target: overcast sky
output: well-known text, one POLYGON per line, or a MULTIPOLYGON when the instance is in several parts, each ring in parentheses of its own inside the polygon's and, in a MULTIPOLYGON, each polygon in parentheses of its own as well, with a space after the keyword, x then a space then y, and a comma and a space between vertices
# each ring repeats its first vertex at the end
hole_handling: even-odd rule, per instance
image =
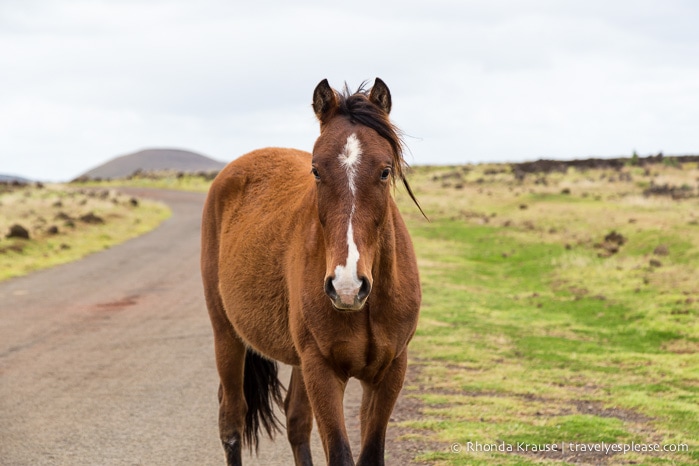
POLYGON ((67 180, 114 157, 146 148, 169 147, 189 149, 226 162, 252 149, 273 145, 310 150, 319 130, 310 106, 313 88, 325 77, 338 89, 346 82, 353 88, 379 75, 393 93, 393 121, 406 132, 411 164, 444 164, 629 155, 633 153, 698 154, 699 146, 699 2, 689 0, 479 1, 462 0, 338 2, 305 0, 193 1, 0 0, 0 172, 47 180, 67 180))

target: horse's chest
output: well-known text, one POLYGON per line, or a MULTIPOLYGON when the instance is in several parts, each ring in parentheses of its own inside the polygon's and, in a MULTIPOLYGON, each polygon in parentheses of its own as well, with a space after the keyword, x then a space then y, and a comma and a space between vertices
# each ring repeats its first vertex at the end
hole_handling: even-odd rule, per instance
POLYGON ((359 338, 349 341, 340 341, 336 342, 331 346, 330 353, 330 358, 336 367, 349 376, 357 378, 361 380, 372 381, 381 375, 384 371, 392 362, 396 356, 395 351, 391 345, 384 344, 380 344, 367 338, 359 338))

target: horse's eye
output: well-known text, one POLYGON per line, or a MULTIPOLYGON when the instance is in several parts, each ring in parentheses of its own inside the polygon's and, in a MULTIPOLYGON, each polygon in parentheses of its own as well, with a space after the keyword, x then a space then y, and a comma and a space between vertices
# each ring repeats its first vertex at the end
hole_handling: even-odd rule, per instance
POLYGON ((390 177, 391 171, 391 169, 390 168, 386 168, 382 171, 381 176, 381 180, 386 180, 390 177))
POLYGON ((316 168, 314 166, 311 171, 311 172, 314 176, 317 181, 321 180, 320 179, 320 175, 316 168))

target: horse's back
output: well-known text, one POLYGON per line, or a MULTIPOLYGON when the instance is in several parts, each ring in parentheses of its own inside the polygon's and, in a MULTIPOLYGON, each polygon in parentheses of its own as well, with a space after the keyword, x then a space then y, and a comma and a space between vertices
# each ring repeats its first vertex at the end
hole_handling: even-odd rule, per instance
POLYGON ((241 221, 256 223, 264 221, 267 214, 274 215, 281 205, 294 199, 288 196, 300 193, 308 188, 308 181, 311 164, 311 154, 296 149, 266 148, 248 153, 229 163, 217 176, 210 187, 207 204, 215 204, 219 215, 225 215, 234 211, 241 221), (248 212, 262 214, 261 217, 246 219, 242 217, 248 212))
POLYGON ((311 154, 299 150, 270 148, 255 151, 240 157, 227 165, 212 183, 204 210, 202 228, 202 260, 204 265, 207 253, 217 265, 209 267, 207 281, 216 282, 228 319, 245 342, 261 353, 286 362, 296 362, 296 356, 288 326, 288 298, 284 276, 285 258, 292 241, 293 212, 301 208, 313 183, 310 172, 311 154), (262 342, 271 342, 271 346, 264 348, 262 342))
MULTIPOLYGON (((218 175, 213 182, 209 192, 209 197, 224 197, 229 201, 231 196, 251 195, 262 201, 268 198, 273 198, 281 193, 298 185, 310 170, 311 162, 311 155, 307 152, 293 149, 273 148, 266 148, 257 150, 246 154, 229 163, 218 175)), ((221 201, 216 198, 212 201, 221 201)))

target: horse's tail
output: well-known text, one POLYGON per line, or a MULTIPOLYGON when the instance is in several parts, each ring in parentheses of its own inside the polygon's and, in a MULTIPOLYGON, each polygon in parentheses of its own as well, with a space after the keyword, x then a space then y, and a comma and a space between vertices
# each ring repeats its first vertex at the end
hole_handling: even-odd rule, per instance
POLYGON ((274 405, 283 407, 283 394, 284 388, 278 378, 278 370, 277 363, 261 356, 251 349, 247 349, 246 354, 243 386, 245 399, 247 404, 247 411, 243 436, 243 442, 252 450, 253 446, 258 451, 260 426, 262 426, 270 438, 274 438, 275 433, 281 431, 280 422, 274 412, 274 405))

